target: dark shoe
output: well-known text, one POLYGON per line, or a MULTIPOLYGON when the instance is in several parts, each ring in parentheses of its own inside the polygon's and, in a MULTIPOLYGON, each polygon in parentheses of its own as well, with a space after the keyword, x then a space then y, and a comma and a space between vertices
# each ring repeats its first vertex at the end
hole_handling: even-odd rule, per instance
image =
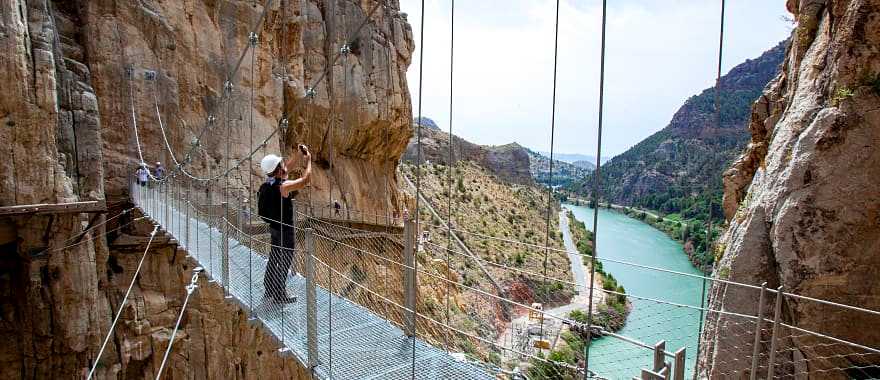
POLYGON ((271 299, 274 303, 279 304, 286 304, 295 303, 297 299, 296 297, 286 296, 275 296, 271 297, 271 299))

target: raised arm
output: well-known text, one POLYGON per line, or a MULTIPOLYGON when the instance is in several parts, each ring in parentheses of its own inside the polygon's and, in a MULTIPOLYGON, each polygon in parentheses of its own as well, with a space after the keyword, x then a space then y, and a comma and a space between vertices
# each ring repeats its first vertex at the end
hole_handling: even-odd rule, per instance
MULTIPOLYGON (((304 188, 309 184, 312 170, 311 165, 311 155, 307 148, 303 146, 305 152, 301 155, 306 162, 306 167, 301 177, 293 180, 287 180, 282 183, 280 189, 282 197, 289 197, 290 192, 299 190, 304 188)), ((284 164, 289 173, 294 160, 288 159, 284 164)))

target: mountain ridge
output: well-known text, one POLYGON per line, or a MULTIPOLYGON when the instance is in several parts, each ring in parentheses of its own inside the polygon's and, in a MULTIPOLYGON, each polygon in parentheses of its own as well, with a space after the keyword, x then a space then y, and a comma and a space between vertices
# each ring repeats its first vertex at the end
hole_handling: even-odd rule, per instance
MULTIPOLYGON (((778 72, 787 44, 784 40, 757 58, 748 60, 736 66, 721 78, 721 125, 716 127, 714 85, 689 98, 675 113, 667 126, 602 165, 601 197, 618 204, 642 207, 667 213, 682 212, 686 218, 707 218, 709 199, 713 204, 713 218, 721 218, 721 173, 747 144, 749 134, 746 128, 751 103, 760 96, 762 89, 778 72)), ((568 189, 586 195, 592 180, 591 175, 568 189)))
MULTIPOLYGON (((439 129, 428 127, 421 130, 422 161, 426 163, 438 163, 449 166, 449 145, 451 139, 453 150, 453 162, 463 161, 471 161, 484 168, 490 173, 509 183, 524 185, 535 185, 530 169, 530 159, 528 150, 516 142, 500 145, 481 145, 470 142, 454 134, 450 139, 450 134, 439 129)), ((414 132, 400 161, 415 162, 417 158, 417 137, 414 132)), ((417 119, 413 121, 413 133, 417 126, 417 119)))
MULTIPOLYGON (((722 189, 721 174, 747 145, 749 139, 748 124, 752 103, 761 96, 764 87, 779 71, 787 45, 786 39, 754 59, 750 59, 736 66, 720 78, 720 124, 717 123, 715 109, 715 87, 710 87, 687 99, 674 115, 666 126, 601 166, 600 198, 610 203, 651 210, 661 214, 675 214, 673 219, 684 221, 661 229, 684 243, 685 250, 697 266, 705 267, 715 259, 706 252, 705 228, 693 229, 684 225, 703 225, 710 219, 717 223, 722 221, 722 189)), ((585 197, 592 192, 593 174, 564 188, 585 197)))

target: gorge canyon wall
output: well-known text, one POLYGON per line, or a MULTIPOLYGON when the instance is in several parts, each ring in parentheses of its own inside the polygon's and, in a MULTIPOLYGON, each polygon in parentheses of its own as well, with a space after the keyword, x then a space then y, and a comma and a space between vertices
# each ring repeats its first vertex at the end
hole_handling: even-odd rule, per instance
MULTIPOLYGON (((275 0, 264 10, 263 2, 222 0, 112 1, 0 0, 0 82, 4 91, 0 103, 0 206, 105 200, 111 217, 130 207, 127 185, 140 159, 134 135, 136 124, 144 162, 160 161, 173 171, 173 159, 165 147, 165 137, 180 162, 192 150, 187 169, 196 176, 209 177, 240 161, 287 117, 290 131, 269 139, 265 147, 230 176, 235 194, 247 194, 264 179, 257 166, 264 153, 292 154, 297 143, 312 147, 316 173, 305 199, 319 203, 339 199, 349 207, 376 213, 394 212, 399 204, 395 168, 410 136, 411 110, 405 75, 414 47, 411 29, 397 1, 351 0, 275 0), (254 53, 242 54, 250 32, 265 11, 254 53), (242 57, 228 102, 223 102, 224 82, 242 57), (366 18, 367 22, 350 47, 351 53, 337 59, 338 52, 366 18), (204 128, 210 115, 216 120, 195 148, 191 142, 204 128), (313 99, 306 97, 306 89, 324 75, 313 99)), ((0 378, 78 378, 88 372, 142 253, 112 244, 122 236, 146 236, 152 227, 134 211, 118 218, 72 213, 0 217, 0 337, 9 343, 0 347, 0 378)), ((241 309, 224 301, 216 286, 204 283, 188 313, 169 365, 170 377, 244 378, 305 377, 293 358, 277 354, 277 342, 249 321, 241 309)), ((181 305, 193 265, 174 244, 160 244, 151 249, 116 332, 99 365, 98 378, 152 378, 181 305)), ((226 182, 221 178, 207 185, 218 189, 226 182)))
MULTIPOLYGON (((875 310, 880 309, 880 284, 876 275, 880 259, 880 95, 880 2, 873 0, 788 0, 787 7, 795 16, 797 24, 779 76, 772 80, 753 107, 749 128, 752 138, 745 152, 724 175, 724 211, 731 224, 719 246, 715 273, 724 279, 756 285, 766 282, 769 288, 783 287, 785 291, 875 310)), ((840 378, 865 376, 859 370, 843 373, 838 368, 857 368, 877 359, 872 355, 851 355, 859 349, 813 338, 809 334, 794 333, 782 335, 776 373, 799 373, 811 378, 840 378)), ((880 330, 867 327, 880 325, 878 316, 786 296, 782 305, 781 322, 872 347, 880 346, 880 330)), ((748 364, 730 359, 751 357, 753 333, 731 334, 742 323, 734 316, 709 313, 703 338, 701 362, 707 370, 702 375, 715 378, 739 371, 747 378, 748 364)), ((715 283, 709 295, 710 308, 756 316, 758 291, 715 283)), ((761 352, 769 352, 770 331, 765 323, 761 352)), ((775 297, 770 295, 763 308, 771 316, 775 297)), ((766 372, 767 354, 760 360, 766 372)))

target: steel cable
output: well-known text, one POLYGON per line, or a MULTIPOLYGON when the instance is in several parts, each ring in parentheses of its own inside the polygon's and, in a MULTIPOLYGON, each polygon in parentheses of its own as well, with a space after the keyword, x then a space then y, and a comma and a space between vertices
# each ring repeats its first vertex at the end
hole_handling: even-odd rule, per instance
MULTIPOLYGON (((600 70, 599 93, 596 166, 594 178, 593 194, 593 198, 597 203, 594 209, 593 220, 593 255, 591 256, 590 277, 588 301, 587 321, 588 325, 593 325, 593 300, 596 259, 598 255, 598 210, 599 212, 598 202, 600 195, 601 161, 602 134, 603 122, 604 98, 605 65, 606 61, 606 37, 607 15, 607 0, 602 0, 601 44, 600 53, 600 70)), ((591 335, 591 330, 588 330, 588 334, 584 350, 586 373, 589 373, 589 352, 592 340, 591 335)))
POLYGON ((102 344, 97 356, 87 377, 87 379, 92 379, 97 368, 103 353, 113 333, 127 301, 136 282, 143 264, 157 231, 159 227, 157 224, 153 229, 143 254, 142 255, 125 294, 120 304, 117 312, 113 320, 110 328, 102 344))
POLYGON ((199 267, 194 269, 190 284, 185 287, 187 293, 182 306, 169 340, 168 346, 166 350, 160 366, 157 371, 156 380, 161 379, 161 376, 168 359, 170 353, 177 333, 179 329, 181 322, 193 292, 198 288, 197 282, 201 268, 199 267))

